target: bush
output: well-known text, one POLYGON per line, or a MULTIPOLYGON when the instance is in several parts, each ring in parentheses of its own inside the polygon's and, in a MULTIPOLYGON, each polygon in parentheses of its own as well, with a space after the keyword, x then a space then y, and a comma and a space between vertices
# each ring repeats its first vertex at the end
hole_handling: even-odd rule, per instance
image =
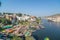
POLYGON ((11 40, 21 40, 23 39, 17 36, 15 34, 11 40))
POLYGON ((5 24, 11 24, 11 21, 6 19, 7 18, 0 18, 0 23, 5 24))

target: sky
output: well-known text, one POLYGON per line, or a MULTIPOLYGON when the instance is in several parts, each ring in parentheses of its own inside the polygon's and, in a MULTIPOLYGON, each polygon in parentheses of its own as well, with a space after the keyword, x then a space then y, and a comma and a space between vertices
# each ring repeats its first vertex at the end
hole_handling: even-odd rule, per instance
POLYGON ((7 12, 16 13, 20 13, 32 15, 37 16, 46 16, 55 14, 60 13, 60 0, 0 0, 1 4, 0 8, 0 12, 7 12))

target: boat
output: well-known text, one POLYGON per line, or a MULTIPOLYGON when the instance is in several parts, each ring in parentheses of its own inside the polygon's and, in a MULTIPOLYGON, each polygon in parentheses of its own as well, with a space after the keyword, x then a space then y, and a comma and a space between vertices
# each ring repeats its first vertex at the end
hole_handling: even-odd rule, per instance
POLYGON ((7 25, 2 27, 4 29, 12 28, 12 26, 11 25, 7 25))

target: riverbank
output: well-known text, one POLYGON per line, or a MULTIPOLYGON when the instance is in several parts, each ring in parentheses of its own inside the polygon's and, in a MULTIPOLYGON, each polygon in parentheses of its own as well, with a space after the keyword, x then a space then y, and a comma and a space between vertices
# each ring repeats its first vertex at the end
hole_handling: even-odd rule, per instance
POLYGON ((0 17, 0 31, 2 35, 0 37, 4 36, 4 39, 6 36, 7 38, 11 36, 14 37, 14 35, 18 38, 18 37, 22 37, 25 36, 25 37, 31 36, 32 35, 32 32, 36 31, 36 30, 39 30, 40 28, 44 28, 42 26, 39 25, 41 24, 41 19, 39 17, 36 17, 36 16, 27 16, 27 15, 21 15, 21 16, 18 16, 17 14, 3 14, 4 17, 0 17), (9 36, 8 35, 9 35, 9 36), (7 36, 8 36, 8 37, 7 36))

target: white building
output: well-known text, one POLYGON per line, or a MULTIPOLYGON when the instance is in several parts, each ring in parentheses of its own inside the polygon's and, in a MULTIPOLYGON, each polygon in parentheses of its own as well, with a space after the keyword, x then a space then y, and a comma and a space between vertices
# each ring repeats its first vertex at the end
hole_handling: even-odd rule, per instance
POLYGON ((24 20, 24 21, 29 19, 31 17, 27 16, 23 16, 21 17, 17 16, 17 19, 20 20, 24 20))

